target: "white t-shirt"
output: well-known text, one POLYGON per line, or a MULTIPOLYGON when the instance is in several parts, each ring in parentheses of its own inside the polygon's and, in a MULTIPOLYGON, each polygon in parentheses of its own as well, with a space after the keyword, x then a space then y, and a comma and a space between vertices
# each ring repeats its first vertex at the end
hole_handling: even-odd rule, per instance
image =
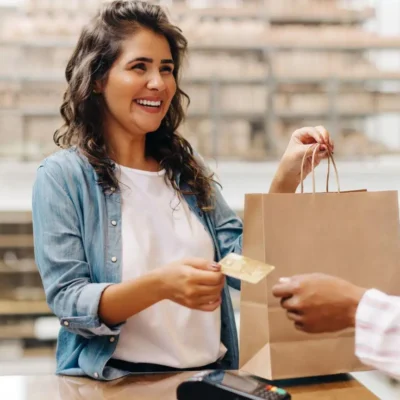
MULTIPOLYGON (((146 274, 150 271, 186 257, 200 257, 211 261, 214 260, 214 247, 211 237, 197 218, 190 210, 186 202, 180 199, 169 183, 164 181, 165 171, 155 172, 142 171, 120 166, 121 173, 119 178, 122 195, 122 281, 131 280, 146 274)), ((220 308, 212 312, 204 312, 190 309, 168 300, 163 300, 128 319, 122 330, 113 358, 133 362, 153 363, 178 368, 186 368, 203 366, 214 362, 225 354, 226 350, 220 340, 221 321, 220 308)), ((135 301, 134 297, 125 301, 135 301)))

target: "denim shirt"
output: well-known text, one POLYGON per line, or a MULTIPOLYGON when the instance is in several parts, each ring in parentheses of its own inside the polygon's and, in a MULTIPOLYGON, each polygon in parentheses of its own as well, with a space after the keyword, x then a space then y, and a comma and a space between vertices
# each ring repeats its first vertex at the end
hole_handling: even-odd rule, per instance
MULTIPOLYGON (((98 312, 100 297, 107 286, 121 282, 122 239, 121 234, 121 197, 118 189, 109 195, 104 193, 97 181, 97 176, 92 166, 74 147, 51 155, 39 167, 33 190, 33 220, 35 259, 41 276, 49 306, 61 323, 57 348, 57 374, 87 376, 101 380, 111 380, 130 374, 106 365, 116 349, 122 324, 108 327, 100 318, 98 312)), ((242 223, 228 206, 217 188, 214 210, 205 213, 198 208, 195 195, 184 195, 184 199, 212 237, 217 261, 231 252, 242 253, 242 223)), ((228 285, 240 290, 240 282, 229 277, 222 292, 221 319, 221 341, 228 350, 220 366, 225 369, 238 369, 238 342, 233 310, 228 285)), ((181 189, 185 189, 176 176, 176 181, 181 189)), ((135 301, 133 297, 126 301, 135 301)))

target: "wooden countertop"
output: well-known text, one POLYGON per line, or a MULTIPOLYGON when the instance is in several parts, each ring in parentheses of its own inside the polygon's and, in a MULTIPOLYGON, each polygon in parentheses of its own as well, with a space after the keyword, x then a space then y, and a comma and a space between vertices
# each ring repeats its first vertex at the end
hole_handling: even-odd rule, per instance
MULTIPOLYGON (((109 382, 101 382, 85 378, 50 376, 6 376, 0 377, 0 399, 11 400, 124 400, 132 400, 136 399, 145 400, 176 400, 176 387, 184 380, 190 377, 194 373, 186 372, 172 375, 135 376, 109 382)), ((313 379, 311 384, 303 384, 296 386, 281 385, 291 393, 293 400, 352 400, 356 399, 365 400, 376 400, 375 396, 355 380, 341 376, 324 383, 319 379, 313 379)))

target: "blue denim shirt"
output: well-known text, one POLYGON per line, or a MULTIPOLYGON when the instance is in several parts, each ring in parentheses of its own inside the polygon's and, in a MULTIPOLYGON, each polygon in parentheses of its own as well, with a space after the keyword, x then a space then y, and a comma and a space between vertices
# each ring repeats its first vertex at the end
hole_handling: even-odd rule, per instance
MULTIPOLYGON (((97 174, 85 158, 74 148, 57 152, 45 160, 38 169, 33 191, 33 220, 35 259, 40 272, 49 306, 59 319, 61 326, 58 339, 57 354, 57 374, 87 376, 102 380, 116 379, 130 373, 106 366, 117 346, 121 326, 108 326, 99 318, 98 309, 101 296, 107 286, 121 282, 121 198, 118 189, 109 195, 104 194, 97 182, 97 174)), ((242 253, 242 224, 227 204, 217 188, 215 210, 205 213, 200 210, 193 194, 184 196, 191 210, 199 219, 211 236, 215 246, 216 262, 231 252, 242 253)), ((228 285, 240 289, 240 282, 229 277, 222 294, 221 317, 221 340, 228 350, 220 366, 225 369, 238 369, 238 342, 233 310, 228 285)), ((177 175, 177 183, 183 188, 177 175)))

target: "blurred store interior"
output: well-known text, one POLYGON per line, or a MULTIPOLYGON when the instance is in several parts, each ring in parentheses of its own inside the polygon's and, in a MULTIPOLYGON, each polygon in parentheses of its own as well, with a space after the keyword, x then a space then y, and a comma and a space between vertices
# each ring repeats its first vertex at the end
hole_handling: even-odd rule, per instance
MULTIPOLYGON (((278 161, 293 131, 303 126, 325 125, 335 140, 337 163, 343 189, 400 189, 400 0, 159 0, 189 40, 189 54, 183 77, 183 89, 192 97, 187 119, 180 131, 207 160, 216 171, 228 202, 238 213, 242 213, 245 193, 267 191, 278 161)), ((82 26, 98 8, 101 0, 33 0, 3 1, 0 6, 0 212, 0 374, 53 373, 58 323, 47 307, 39 275, 34 262, 31 217, 31 189, 39 161, 57 149, 52 140, 54 131, 62 124, 59 109, 65 85, 64 70, 82 26)), ((322 190, 325 171, 322 166, 317 175, 322 190)))

